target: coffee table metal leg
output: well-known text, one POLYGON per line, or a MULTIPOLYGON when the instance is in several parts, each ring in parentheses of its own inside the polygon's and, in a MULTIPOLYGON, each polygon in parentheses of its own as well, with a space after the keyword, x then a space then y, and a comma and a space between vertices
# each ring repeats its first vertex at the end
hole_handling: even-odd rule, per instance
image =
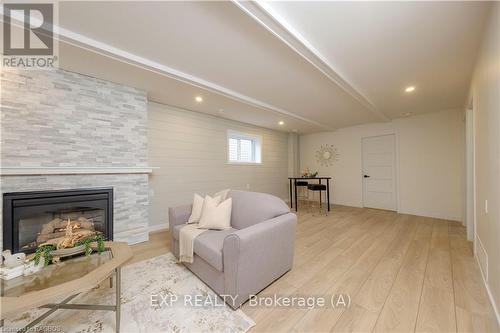
POLYGON ((119 266, 116 270, 116 279, 115 283, 116 289, 116 311, 115 309, 116 315, 116 332, 119 333, 120 329, 121 308, 121 269, 119 266))
MULTIPOLYGON (((56 304, 47 304, 40 307, 42 308, 50 308, 50 310, 46 312, 23 328, 21 331, 28 331, 33 327, 37 325, 43 320, 59 309, 87 310, 100 310, 115 311, 116 315, 116 332, 119 333, 120 329, 121 307, 121 268, 119 267, 115 270, 116 274, 116 280, 115 284, 116 290, 116 306, 106 305, 80 304, 66 304, 79 294, 75 294, 67 298, 60 303, 56 304)), ((0 322, 0 326, 3 326, 4 322, 2 319, 0 322)), ((110 280, 112 282, 112 276, 110 280)))
POLYGON ((70 301, 74 298, 80 294, 75 294, 71 296, 70 296, 65 299, 59 304, 56 305, 36 319, 24 327, 21 331, 26 332, 32 328, 33 327, 37 325, 42 321, 53 313, 60 308, 60 306, 64 305, 70 301))

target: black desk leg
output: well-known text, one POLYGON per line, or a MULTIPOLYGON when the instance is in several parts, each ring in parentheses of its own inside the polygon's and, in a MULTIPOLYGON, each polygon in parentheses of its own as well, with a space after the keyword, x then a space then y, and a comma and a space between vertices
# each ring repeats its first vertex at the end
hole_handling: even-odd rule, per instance
POLYGON ((298 211, 298 207, 297 192, 297 187, 296 183, 297 181, 298 180, 294 179, 294 188, 295 204, 295 208, 296 212, 298 211))
MULTIPOLYGON (((322 206, 322 192, 320 189, 319 194, 319 205, 321 209, 322 206)), ((320 179, 318 180, 319 184, 322 184, 322 179, 320 179)))
POLYGON ((290 202, 290 208, 293 208, 293 204, 292 191, 292 179, 289 179, 289 186, 290 202))
POLYGON ((327 197, 328 211, 330 211, 330 194, 329 181, 331 180, 327 179, 327 197))

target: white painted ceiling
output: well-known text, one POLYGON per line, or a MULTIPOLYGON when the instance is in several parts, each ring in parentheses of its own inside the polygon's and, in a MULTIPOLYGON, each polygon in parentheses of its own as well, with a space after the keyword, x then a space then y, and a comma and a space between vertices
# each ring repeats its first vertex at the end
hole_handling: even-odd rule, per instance
POLYGON ((289 131, 295 129, 300 130, 301 133, 308 133, 318 131, 321 127, 299 119, 270 110, 260 108, 239 102, 231 98, 170 78, 159 72, 155 72, 101 55, 101 54, 68 44, 60 43, 60 51, 61 67, 80 73, 114 82, 135 87, 147 92, 149 100, 183 109, 206 113, 215 116, 243 122, 267 128, 289 131), (202 103, 197 103, 193 97, 200 96, 204 99, 202 103), (278 125, 279 120, 285 122, 284 128, 278 125))
POLYGON ((380 110, 391 118, 398 117, 408 112, 419 113, 436 111, 446 109, 460 108, 465 105, 476 55, 489 5, 484 2, 438 2, 434 1, 404 2, 314 2, 285 2, 277 1, 263 4, 271 11, 278 15, 290 25, 318 51, 334 69, 372 102, 380 110), (404 87, 413 85, 417 88, 413 94, 404 93, 404 87))
POLYGON ((59 25, 64 29, 61 33, 60 64, 62 68, 144 89, 150 100, 270 128, 307 133, 396 118, 407 112, 422 113, 464 106, 473 65, 488 5, 483 3, 338 3, 304 2, 237 3, 231 2, 61 2, 59 6, 59 25), (404 95, 403 88, 411 83, 418 88, 413 95, 404 95), (194 103, 195 95, 203 95, 203 103, 194 103), (285 126, 279 127, 278 120, 285 120, 285 126))

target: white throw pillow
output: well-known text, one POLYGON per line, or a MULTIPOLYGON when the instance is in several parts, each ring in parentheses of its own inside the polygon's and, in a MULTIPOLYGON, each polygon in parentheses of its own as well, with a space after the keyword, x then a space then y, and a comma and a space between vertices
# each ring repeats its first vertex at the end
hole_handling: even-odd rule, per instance
POLYGON ((200 229, 211 229, 222 230, 230 228, 230 224, 232 204, 232 199, 230 198, 226 200, 219 204, 216 200, 211 198, 207 196, 204 203, 202 214, 198 227, 200 229))
POLYGON ((200 220, 203 212, 203 208, 205 204, 205 200, 208 198, 215 201, 217 205, 221 202, 221 197, 219 196, 214 196, 213 198, 209 196, 208 195, 204 198, 199 195, 195 193, 192 208, 192 212, 188 220, 187 224, 196 223, 198 223, 200 220))
POLYGON ((231 190, 229 189, 226 189, 222 190, 214 194, 214 197, 219 196, 221 197, 221 202, 225 201, 227 198, 228 192, 231 190))
POLYGON ((187 223, 189 224, 194 223, 198 223, 200 219, 202 212, 203 205, 204 201, 204 198, 196 193, 195 193, 192 207, 192 211, 187 223))

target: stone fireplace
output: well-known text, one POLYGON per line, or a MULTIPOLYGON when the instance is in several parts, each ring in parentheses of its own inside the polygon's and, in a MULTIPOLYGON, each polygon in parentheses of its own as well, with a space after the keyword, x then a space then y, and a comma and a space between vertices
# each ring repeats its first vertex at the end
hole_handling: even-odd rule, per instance
POLYGON ((34 221, 43 221, 54 226, 52 233, 60 232, 62 220, 70 218, 70 224, 90 225, 89 219, 99 231, 109 234, 107 238, 132 244, 148 240, 149 178, 152 169, 148 167, 147 128, 147 97, 144 92, 133 88, 63 70, 24 70, 4 69, 0 74, 1 142, 0 194, 5 201, 12 193, 27 192, 47 192, 58 191, 67 192, 77 189, 95 190, 104 188, 113 189, 107 208, 88 206, 59 206, 51 210, 44 209, 36 219, 24 218, 22 223, 18 223, 20 235, 3 234, 10 227, 3 225, 9 213, 4 205, 0 205, 2 223, 0 241, 8 241, 10 244, 0 244, 0 248, 9 248, 17 243, 18 247, 28 246, 27 253, 35 243, 48 237, 35 238, 42 232, 34 221))

